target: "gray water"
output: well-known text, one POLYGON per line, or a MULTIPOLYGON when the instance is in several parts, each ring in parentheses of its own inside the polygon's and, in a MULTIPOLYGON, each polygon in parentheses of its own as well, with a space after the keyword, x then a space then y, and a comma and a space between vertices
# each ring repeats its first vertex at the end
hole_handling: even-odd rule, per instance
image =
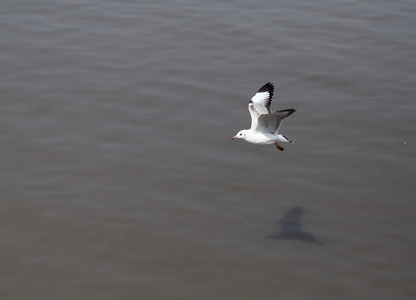
POLYGON ((0 9, 0 96, 1 106, 0 299, 414 299, 416 295, 415 181, 416 119, 416 6, 414 1, 246 1, 131 1, 89 0, 75 1, 4 1, 0 9), (280 132, 295 141, 280 152, 273 145, 261 146, 230 139, 236 132, 251 125, 247 104, 258 88, 270 80, 276 87, 273 109, 294 108, 298 111, 283 122, 280 132))

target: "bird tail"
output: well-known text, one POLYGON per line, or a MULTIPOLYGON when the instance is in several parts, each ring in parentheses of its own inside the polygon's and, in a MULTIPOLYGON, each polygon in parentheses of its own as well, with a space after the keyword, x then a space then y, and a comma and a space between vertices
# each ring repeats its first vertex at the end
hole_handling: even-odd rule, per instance
POLYGON ((286 137, 281 134, 278 134, 278 138, 280 141, 292 143, 294 142, 292 141, 286 137))

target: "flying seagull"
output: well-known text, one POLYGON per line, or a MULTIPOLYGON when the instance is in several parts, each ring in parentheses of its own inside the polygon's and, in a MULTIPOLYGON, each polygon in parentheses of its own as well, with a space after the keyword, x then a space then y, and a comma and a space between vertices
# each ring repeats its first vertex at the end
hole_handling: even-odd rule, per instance
POLYGON ((278 141, 294 143, 286 137, 278 133, 282 120, 295 112, 295 109, 287 109, 271 112, 271 106, 274 90, 274 86, 272 83, 268 82, 258 90, 249 102, 248 108, 251 116, 251 128, 239 131, 232 139, 243 139, 250 143, 259 144, 275 144, 276 148, 282 151, 285 149, 278 144, 278 141))

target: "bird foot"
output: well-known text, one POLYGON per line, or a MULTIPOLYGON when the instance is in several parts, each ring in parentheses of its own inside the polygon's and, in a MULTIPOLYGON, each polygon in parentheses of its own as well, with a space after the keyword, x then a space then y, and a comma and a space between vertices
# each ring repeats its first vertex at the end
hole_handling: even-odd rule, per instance
POLYGON ((284 151, 284 148, 279 145, 278 142, 275 142, 275 144, 276 148, 280 150, 280 151, 284 151))

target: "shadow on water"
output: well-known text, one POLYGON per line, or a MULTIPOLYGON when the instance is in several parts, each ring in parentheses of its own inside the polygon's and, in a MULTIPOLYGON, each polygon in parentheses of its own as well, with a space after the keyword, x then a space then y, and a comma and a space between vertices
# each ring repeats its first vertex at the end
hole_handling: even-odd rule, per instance
POLYGON ((300 219, 303 209, 303 208, 299 206, 291 209, 279 220, 280 228, 280 232, 276 234, 268 237, 268 238, 283 240, 300 240, 305 242, 312 243, 318 245, 326 245, 318 240, 310 233, 305 231, 302 231, 299 219, 300 219))

